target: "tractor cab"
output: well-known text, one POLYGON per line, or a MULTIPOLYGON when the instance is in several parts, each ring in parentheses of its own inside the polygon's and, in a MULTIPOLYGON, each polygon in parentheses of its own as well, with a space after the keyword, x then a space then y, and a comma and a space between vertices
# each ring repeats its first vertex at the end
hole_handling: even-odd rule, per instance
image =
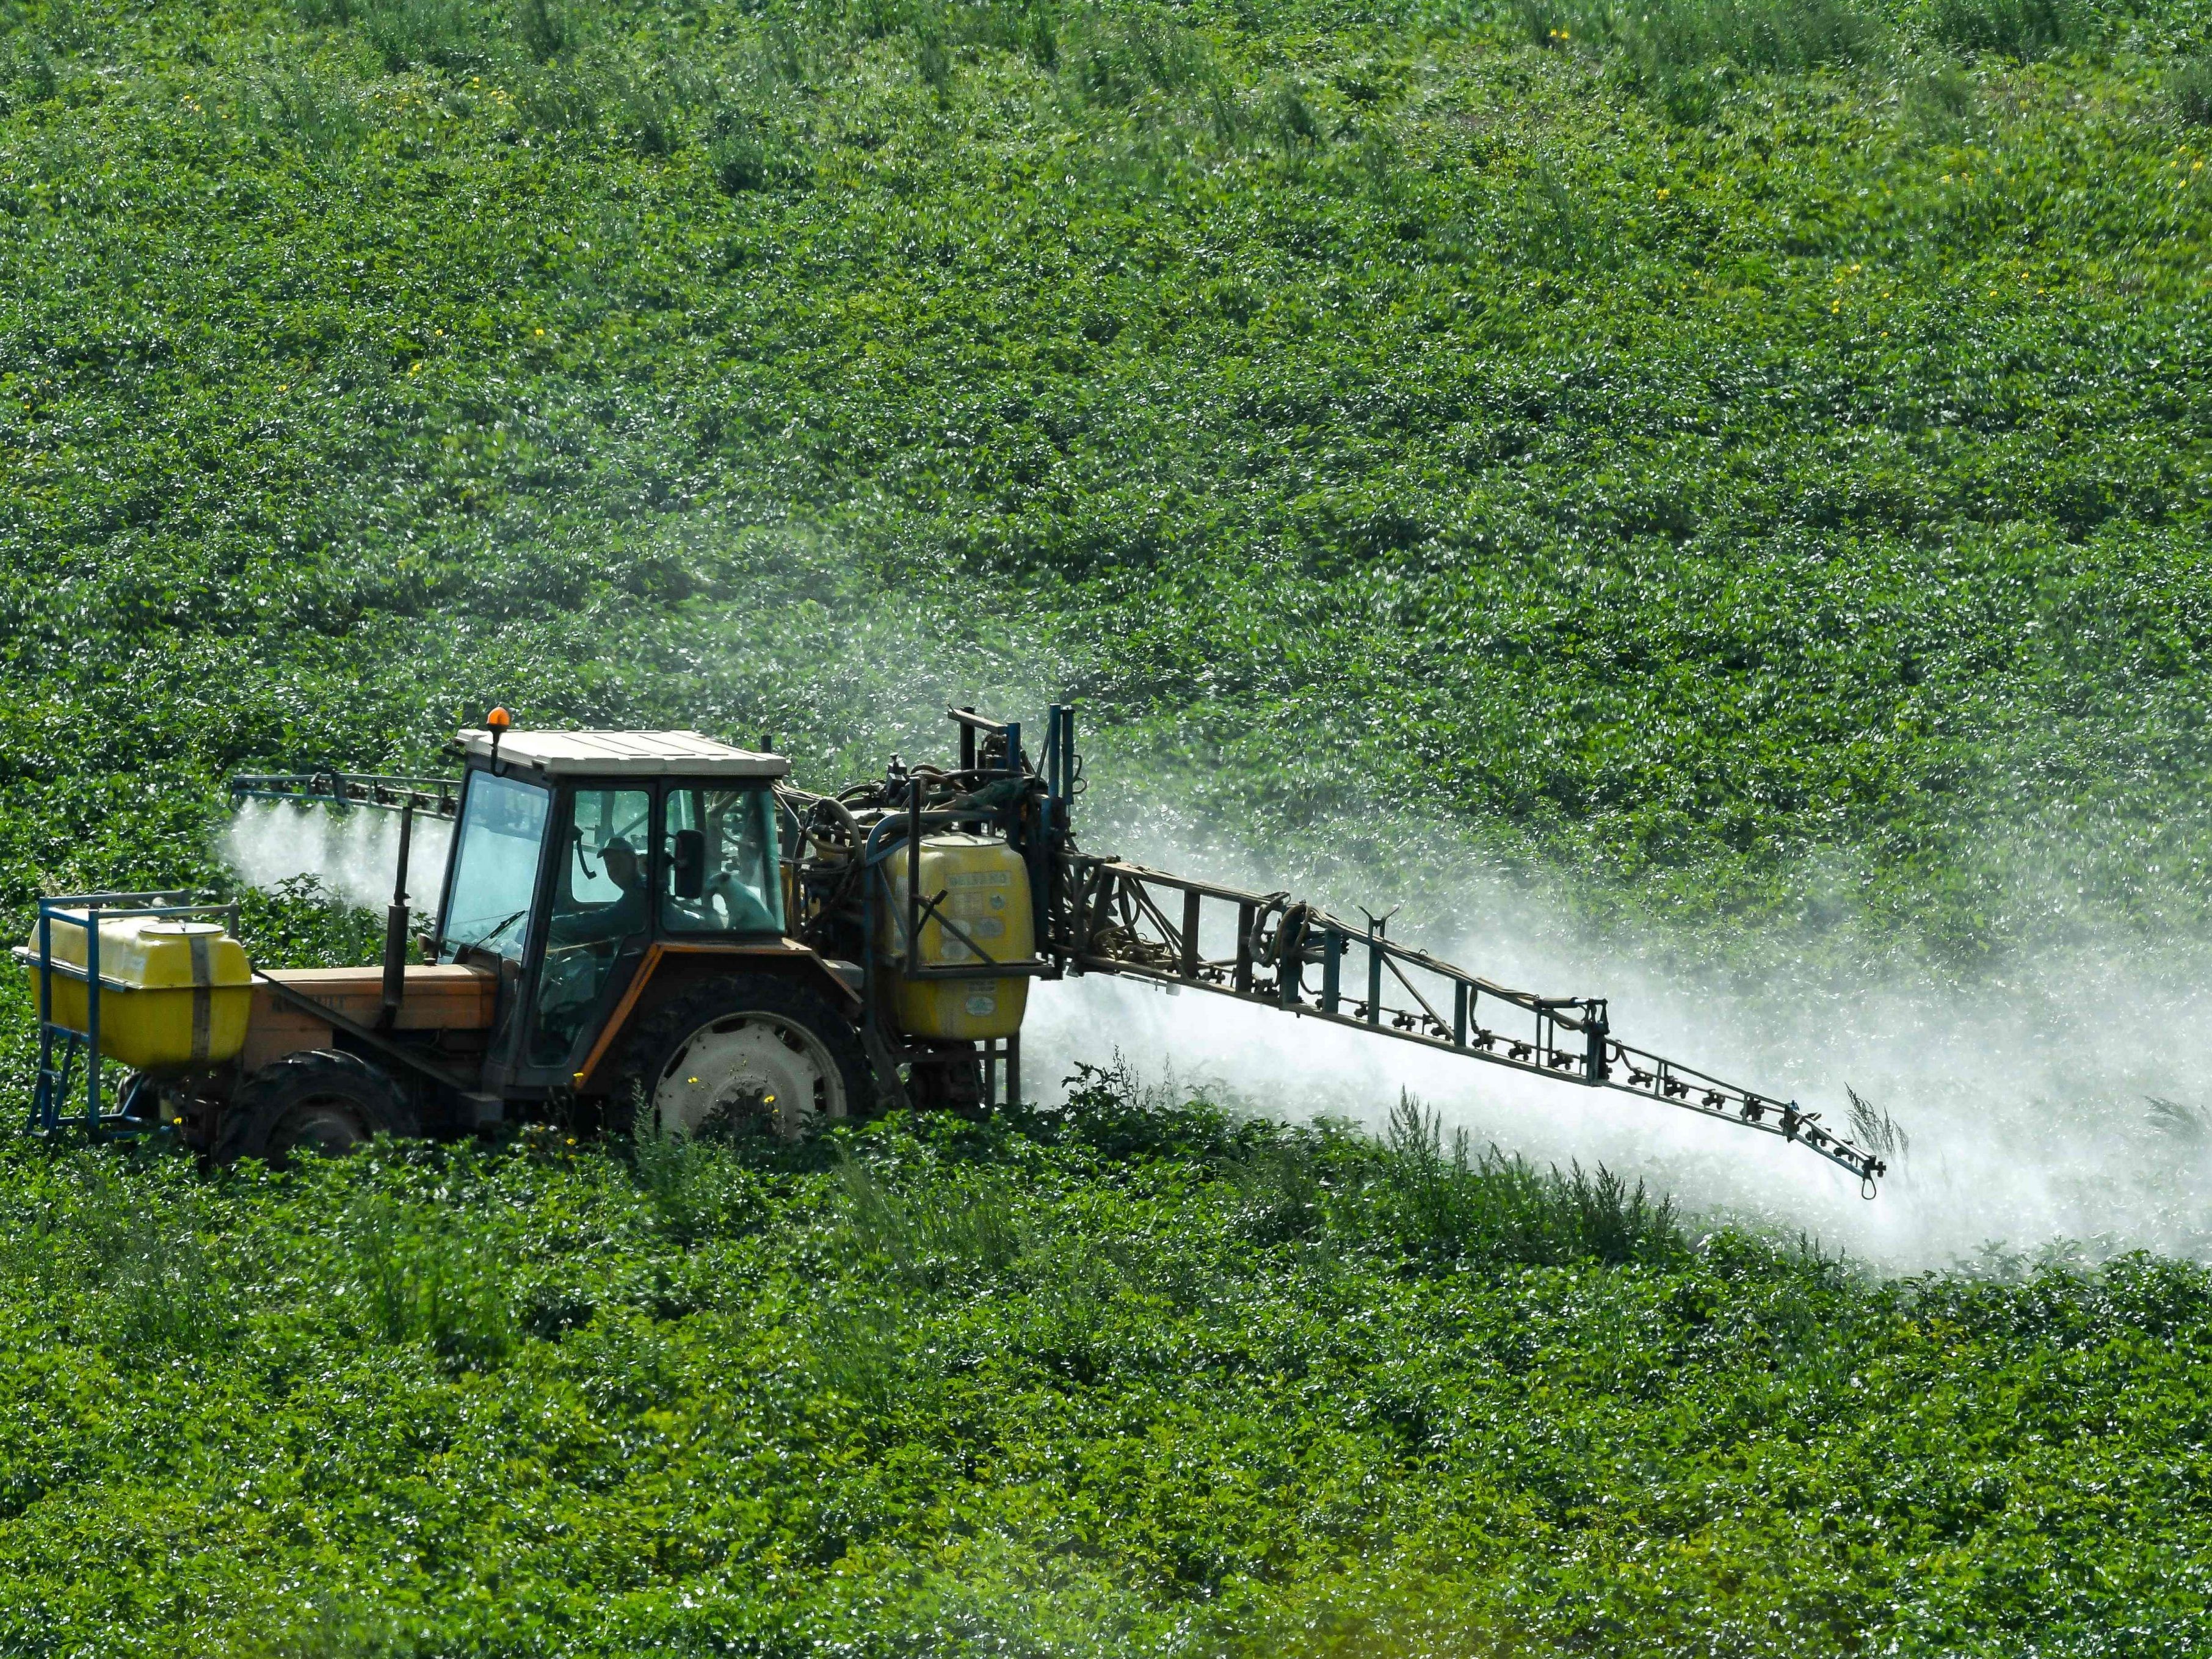
POLYGON ((431 952, 437 963, 487 969, 499 975, 498 1010, 485 1054, 483 1088, 501 1093, 573 1087, 639 971, 651 957, 781 944, 785 920, 773 782, 789 769, 783 757, 736 748, 690 732, 525 732, 491 728, 459 734, 465 769, 431 952))

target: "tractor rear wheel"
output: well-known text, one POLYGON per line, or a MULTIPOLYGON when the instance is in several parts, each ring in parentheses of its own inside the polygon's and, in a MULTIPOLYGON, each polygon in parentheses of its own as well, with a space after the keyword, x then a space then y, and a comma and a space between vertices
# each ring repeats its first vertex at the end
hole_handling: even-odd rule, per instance
POLYGON ((631 1119, 631 1128, 686 1136, 766 1128, 789 1140, 863 1111, 870 1101, 867 1068, 854 1025, 820 997, 777 977, 733 974, 702 982, 650 1013, 623 1041, 614 1071, 616 1120, 631 1119))
POLYGON ((225 1109, 214 1153, 215 1162, 226 1164, 242 1157, 258 1157, 281 1167, 295 1154, 325 1157, 343 1156, 379 1133, 406 1138, 418 1133, 415 1115, 398 1085, 387 1073, 358 1056, 334 1049, 295 1052, 264 1066, 244 1080, 225 1109))

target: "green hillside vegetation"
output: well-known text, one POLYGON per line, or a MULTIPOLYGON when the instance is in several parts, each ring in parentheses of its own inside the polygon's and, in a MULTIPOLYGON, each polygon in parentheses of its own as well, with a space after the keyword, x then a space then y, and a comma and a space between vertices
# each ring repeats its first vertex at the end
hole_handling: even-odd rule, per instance
MULTIPOLYGON (((502 700, 527 723, 678 724, 780 742, 815 782, 878 763, 945 691, 1079 701, 1103 796, 1157 783, 1192 817, 1322 840, 1375 807, 1711 955, 1746 927, 1892 942, 1968 976, 2086 924, 2153 943, 2208 916, 2212 21, 2186 3, 2020 0, 1526 0, 1493 5, 583 4, 547 0, 152 0, 0 9, 0 909, 22 929, 35 891, 228 879, 211 849, 227 774, 261 763, 428 768, 454 726, 502 700)), ((2205 1644, 2211 1284, 2184 1263, 2025 1264, 1899 1283, 1671 1207, 1614 1176, 1462 1155, 1409 1114, 1389 1144, 1255 1126, 1091 1074, 1056 1109, 957 1129, 891 1121, 816 1146, 390 1148, 340 1167, 204 1176, 164 1153, 0 1148, 0 1654, 2175 1654, 2205 1644)), ((263 962, 364 959, 373 930, 302 892, 248 898, 263 962)), ((24 1106, 27 1000, 7 994, 3 1111, 24 1106)))
POLYGON ((424 765, 461 714, 503 697, 528 720, 685 720, 874 763, 886 727, 939 681, 1076 696, 1128 755, 1194 758, 1228 810, 1310 823, 1379 796, 1459 826, 1503 857, 1686 923, 1855 906, 1969 962, 2078 907, 2165 927, 2203 918, 2208 244, 2206 28, 2196 10, 2105 11, 2070 0, 1948 0, 1890 14, 1829 0, 1671 0, 1635 14, 1565 0, 1486 12, 866 3, 806 10, 313 0, 305 12, 222 5, 38 10, 12 31, 1 150, 3 390, 8 898, 36 882, 164 876, 197 857, 208 787, 241 760, 424 765))

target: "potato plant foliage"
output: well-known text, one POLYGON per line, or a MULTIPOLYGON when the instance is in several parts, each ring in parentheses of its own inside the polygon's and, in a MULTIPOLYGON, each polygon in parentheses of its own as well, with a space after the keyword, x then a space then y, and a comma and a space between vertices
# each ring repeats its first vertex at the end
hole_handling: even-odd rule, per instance
MULTIPOLYGON (((942 690, 1073 696, 1129 778, 1173 771, 1186 808, 1317 835, 1379 801, 1724 954, 1738 923, 1858 918, 1967 973, 2092 917, 2154 937, 2205 923, 2212 33, 2194 0, 665 0, 7 1, 0 44, 0 908, 21 930, 35 891, 210 880, 222 779, 241 765, 423 769, 455 725, 503 700, 526 720, 772 732, 818 778, 881 757, 942 690)), ((2210 1290, 2199 1268, 2153 1260, 1875 1284, 1809 1252, 1686 1220, 1630 1181, 1453 1149, 1409 1110, 1388 1143, 1250 1127, 1089 1074, 1060 1110, 960 1129, 891 1122, 810 1147, 385 1149, 341 1167, 204 1177, 167 1157, 0 1148, 0 1652, 43 1655, 2167 1653, 2205 1644, 2210 1290)), ((248 929, 265 961, 366 960, 374 930, 299 889, 249 897, 248 929)), ((5 997, 5 1109, 25 1103, 27 999, 5 997)))
POLYGON ((1729 1231, 1692 1232, 1641 1190, 1453 1150, 1408 1109, 1389 1141, 1242 1126, 1205 1107, 1167 1107, 1094 1073, 1060 1110, 973 1127, 891 1121, 799 1152, 646 1143, 629 1162, 545 1138, 495 1152, 388 1150, 288 1176, 198 1177, 176 1159, 8 1153, 0 1396, 0 1644, 7 1652, 324 1655, 2177 1652, 2204 1639, 2204 1387, 2212 1362, 2212 1285, 2199 1267, 2130 1258, 2084 1276, 1856 1284, 1832 1262, 1729 1231))

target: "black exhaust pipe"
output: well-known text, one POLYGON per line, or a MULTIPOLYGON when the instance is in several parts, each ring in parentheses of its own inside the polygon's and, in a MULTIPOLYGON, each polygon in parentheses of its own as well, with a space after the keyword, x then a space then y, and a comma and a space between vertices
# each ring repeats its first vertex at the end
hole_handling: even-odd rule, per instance
POLYGON ((388 907, 382 966, 382 1003, 378 1029, 387 1032, 394 1027, 403 1000, 409 921, 406 885, 410 848, 413 806, 411 799, 402 806, 398 865, 392 903, 388 907))

